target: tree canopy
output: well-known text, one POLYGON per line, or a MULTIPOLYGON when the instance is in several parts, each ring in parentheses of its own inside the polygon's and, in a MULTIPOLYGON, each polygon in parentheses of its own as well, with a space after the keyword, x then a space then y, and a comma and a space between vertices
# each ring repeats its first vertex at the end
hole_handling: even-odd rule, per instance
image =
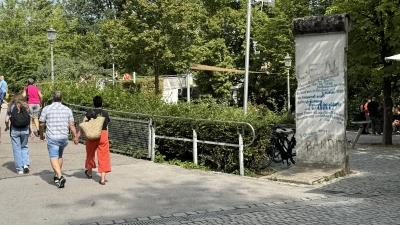
MULTIPOLYGON (((156 87, 160 86, 158 78, 162 75, 185 74, 192 63, 228 68, 245 69, 245 46, 247 1, 229 0, 81 0, 31 0, 27 1, 5 0, 0 5, 0 72, 10 84, 10 89, 14 92, 20 91, 29 76, 39 80, 50 79, 50 53, 46 33, 50 26, 57 30, 57 37, 54 43, 55 71, 56 81, 63 78, 78 79, 80 74, 90 73, 111 78, 113 63, 120 73, 136 71, 138 75, 156 77, 156 87)), ((274 8, 256 1, 252 5, 251 28, 250 71, 261 71, 262 65, 267 70, 265 74, 249 74, 249 96, 252 103, 265 105, 272 110, 282 110, 286 105, 286 81, 287 69, 284 65, 284 58, 288 53, 294 61, 294 39, 291 29, 293 19, 303 17, 328 14, 349 13, 351 20, 351 31, 349 35, 348 64, 349 105, 357 105, 361 99, 374 96, 384 103, 385 129, 389 130, 389 123, 392 107, 400 105, 399 76, 400 63, 396 62, 388 62, 383 59, 391 55, 400 53, 400 43, 398 39, 400 32, 400 2, 391 0, 356 0, 352 1, 340 0, 276 0, 274 8)), ((192 71, 201 95, 210 95, 219 99, 229 99, 231 95, 231 87, 243 82, 243 74, 203 71, 192 71)), ((296 89, 294 65, 289 69, 291 93, 296 89)), ((294 95, 291 100, 294 107, 294 95)), ((389 136, 386 143, 390 143, 389 136)))
POLYGON ((396 39, 400 34, 400 12, 399 8, 400 4, 398 1, 386 0, 377 1, 369 0, 363 0, 347 1, 341 0, 332 5, 328 11, 330 13, 349 13, 352 23, 352 29, 349 35, 348 66, 349 96, 354 96, 359 101, 363 98, 371 98, 373 95, 383 102, 383 114, 385 119, 383 125, 384 133, 383 144, 392 144, 392 137, 391 133, 392 127, 393 102, 392 95, 395 96, 395 105, 399 105, 399 85, 398 80, 400 64, 396 62, 387 62, 384 58, 400 52, 400 42, 396 39))

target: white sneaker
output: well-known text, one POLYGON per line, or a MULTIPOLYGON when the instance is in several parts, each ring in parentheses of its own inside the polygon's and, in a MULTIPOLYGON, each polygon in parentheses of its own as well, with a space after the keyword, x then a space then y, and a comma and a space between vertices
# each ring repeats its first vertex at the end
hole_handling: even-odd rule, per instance
POLYGON ((21 171, 17 171, 18 174, 23 174, 25 172, 21 171))
POLYGON ((29 173, 30 171, 30 169, 28 165, 24 165, 23 173, 29 173))

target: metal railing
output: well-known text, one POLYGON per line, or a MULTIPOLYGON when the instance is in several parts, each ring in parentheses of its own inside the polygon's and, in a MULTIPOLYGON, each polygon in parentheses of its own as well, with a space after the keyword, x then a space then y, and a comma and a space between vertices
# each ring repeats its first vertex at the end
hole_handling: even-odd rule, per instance
MULTIPOLYGON (((253 127, 247 122, 240 122, 200 119, 165 116, 161 116, 146 114, 118 111, 112 110, 108 110, 110 117, 109 131, 110 147, 113 151, 120 152, 127 152, 134 151, 134 148, 143 150, 147 149, 148 156, 153 162, 155 159, 155 138, 188 142, 193 142, 193 163, 197 165, 198 163, 198 143, 223 146, 235 147, 239 148, 239 165, 240 175, 244 177, 244 169, 243 148, 251 145, 255 139, 255 132, 253 127), (219 141, 203 140, 198 139, 198 124, 202 124, 217 125, 227 125, 236 127, 238 136, 238 143, 231 143, 219 141), (186 121, 190 122, 192 130, 192 137, 177 137, 161 135, 156 134, 156 125, 158 120, 163 120, 186 121), (249 143, 243 143, 243 136, 245 135, 245 131, 250 131, 251 134, 249 143), (139 117, 144 119, 120 118, 124 115, 131 117, 139 117), (115 114, 119 117, 110 116, 115 114)), ((73 110, 75 121, 78 125, 82 121, 86 111, 73 110)), ((64 103, 72 108, 87 109, 92 109, 92 107, 87 107, 68 103, 64 103)))

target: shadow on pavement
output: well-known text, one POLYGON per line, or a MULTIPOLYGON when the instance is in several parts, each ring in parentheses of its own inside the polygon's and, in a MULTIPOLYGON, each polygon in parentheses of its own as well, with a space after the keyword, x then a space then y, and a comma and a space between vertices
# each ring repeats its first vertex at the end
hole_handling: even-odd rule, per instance
POLYGON ((15 166, 15 165, 14 161, 8 161, 10 162, 3 163, 2 167, 3 167, 13 172, 14 172, 16 171, 15 166))

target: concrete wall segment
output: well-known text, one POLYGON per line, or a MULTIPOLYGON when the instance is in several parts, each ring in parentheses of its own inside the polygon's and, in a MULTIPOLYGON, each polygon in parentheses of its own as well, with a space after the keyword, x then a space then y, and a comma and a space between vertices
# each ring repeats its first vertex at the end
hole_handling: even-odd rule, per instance
POLYGON ((333 165, 342 167, 344 171, 349 171, 348 162, 347 141, 345 131, 347 123, 347 44, 349 25, 349 17, 345 14, 335 15, 297 19, 293 23, 293 30, 296 40, 296 77, 298 82, 298 86, 296 92, 296 125, 297 129, 296 138, 298 140, 296 148, 297 154, 297 161, 301 164, 333 165))

